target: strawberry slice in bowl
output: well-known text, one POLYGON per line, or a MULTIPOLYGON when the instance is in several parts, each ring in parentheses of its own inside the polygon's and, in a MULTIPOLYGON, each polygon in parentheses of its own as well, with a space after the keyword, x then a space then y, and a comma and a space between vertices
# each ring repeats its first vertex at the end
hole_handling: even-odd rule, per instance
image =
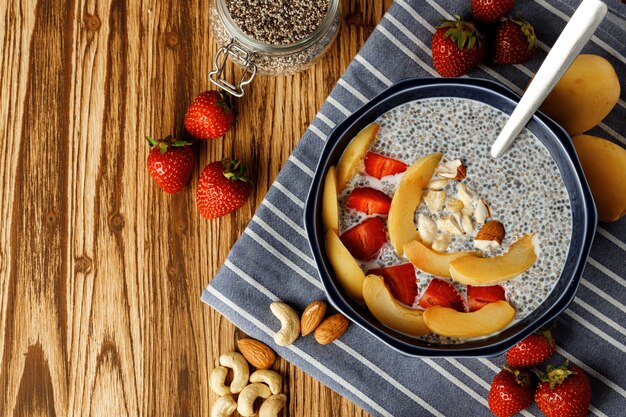
POLYGON ((487 286, 477 286, 467 285, 467 298, 469 310, 471 312, 478 310, 488 303, 492 303, 501 300, 506 300, 505 292, 503 287, 499 285, 487 286))
POLYGON ((382 191, 369 187, 362 187, 358 188, 355 188, 348 196, 346 204, 348 208, 351 208, 369 215, 376 214, 387 215, 389 211, 391 203, 391 198, 382 191))
POLYGON ((437 278, 433 278, 419 301, 419 305, 425 309, 432 306, 437 306, 448 307, 460 312, 465 312, 466 310, 465 302, 455 287, 448 282, 437 278))
POLYGON ((413 304, 418 293, 417 287, 417 283, 414 266, 409 263, 399 265, 396 265, 389 267, 378 268, 368 271, 368 274, 372 274, 382 276, 386 285, 387 285, 395 299, 409 306, 413 304))
POLYGON ((394 159, 372 152, 368 152, 365 157, 364 161, 365 169, 365 173, 373 177, 380 179, 384 177, 401 173, 407 170, 407 166, 404 162, 394 159))
POLYGON ((343 233, 340 238, 343 243, 351 254, 357 259, 362 260, 367 260, 373 258, 387 241, 387 237, 384 223, 379 217, 373 217, 367 219, 343 233))

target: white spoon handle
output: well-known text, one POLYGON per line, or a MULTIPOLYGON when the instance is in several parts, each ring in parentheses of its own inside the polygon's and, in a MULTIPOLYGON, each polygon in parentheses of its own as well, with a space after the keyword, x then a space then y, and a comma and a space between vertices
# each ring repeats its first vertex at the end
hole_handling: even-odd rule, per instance
POLYGON ((586 43, 592 36, 595 30, 607 13, 607 6, 599 0, 584 0, 577 9, 553 46, 496 140, 492 145, 491 150, 492 157, 497 158, 503 155, 566 71, 586 43))

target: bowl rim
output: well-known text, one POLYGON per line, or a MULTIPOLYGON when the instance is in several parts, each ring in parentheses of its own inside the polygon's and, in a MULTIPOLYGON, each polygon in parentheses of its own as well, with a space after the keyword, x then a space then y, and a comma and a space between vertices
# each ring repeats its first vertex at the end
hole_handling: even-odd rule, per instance
MULTIPOLYGON (((573 270, 565 289, 555 303, 520 331, 508 337, 487 345, 467 347, 460 345, 435 345, 431 347, 419 346, 409 343, 410 337, 402 339, 392 334, 393 330, 379 323, 375 325, 368 320, 352 306, 356 301, 346 299, 338 288, 334 278, 334 274, 324 260, 323 252, 323 237, 316 232, 319 228, 320 215, 317 208, 320 204, 323 181, 329 166, 329 158, 345 134, 365 118, 370 118, 372 110, 397 94, 416 89, 444 86, 448 88, 475 89, 491 95, 497 95, 515 105, 519 102, 520 97, 510 89, 496 82, 484 79, 410 78, 400 81, 387 88, 354 112, 342 122, 337 124, 328 136, 318 162, 304 208, 304 225, 313 256, 327 297, 331 305, 362 328, 395 350, 405 355, 415 357, 490 357, 500 355, 530 334, 548 323, 565 310, 574 299, 585 264, 592 244, 597 222, 597 212, 592 196, 570 137, 564 129, 540 111, 532 117, 555 138, 575 181, 574 186, 582 197, 579 202, 585 215, 582 220, 581 230, 583 238, 578 252, 573 260, 573 270)), ((432 98, 447 97, 444 95, 433 95, 432 98)), ((563 273, 558 280, 564 279, 563 273)))

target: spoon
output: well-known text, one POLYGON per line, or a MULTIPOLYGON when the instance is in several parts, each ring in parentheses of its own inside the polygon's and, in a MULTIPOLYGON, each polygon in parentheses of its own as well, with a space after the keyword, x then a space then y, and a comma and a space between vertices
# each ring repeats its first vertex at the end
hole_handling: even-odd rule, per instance
POLYGON ((587 42, 592 37, 595 30, 603 19, 607 12, 607 5, 598 0, 583 0, 571 18, 547 55, 545 59, 496 140, 491 146, 491 157, 497 158, 503 155, 566 71, 587 42))

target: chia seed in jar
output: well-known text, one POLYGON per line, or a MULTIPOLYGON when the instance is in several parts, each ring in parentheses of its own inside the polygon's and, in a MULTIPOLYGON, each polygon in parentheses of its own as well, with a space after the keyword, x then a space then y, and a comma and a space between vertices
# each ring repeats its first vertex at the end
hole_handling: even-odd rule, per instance
POLYGON ((319 27, 327 13, 329 6, 329 0, 226 0, 226 4, 231 17, 237 26, 247 35, 260 42, 275 45, 286 45, 295 43, 309 35, 319 27))
MULTIPOLYGON (((210 24, 217 42, 221 47, 215 60, 215 69, 211 72, 222 76, 221 67, 226 61, 224 57, 244 68, 253 77, 255 73, 270 75, 286 75, 304 70, 324 54, 337 35, 341 20, 340 15, 340 0, 211 0, 209 12, 210 24)), ((223 88, 218 77, 211 77, 211 81, 223 88)), ((240 82, 239 88, 248 82, 240 82)))

